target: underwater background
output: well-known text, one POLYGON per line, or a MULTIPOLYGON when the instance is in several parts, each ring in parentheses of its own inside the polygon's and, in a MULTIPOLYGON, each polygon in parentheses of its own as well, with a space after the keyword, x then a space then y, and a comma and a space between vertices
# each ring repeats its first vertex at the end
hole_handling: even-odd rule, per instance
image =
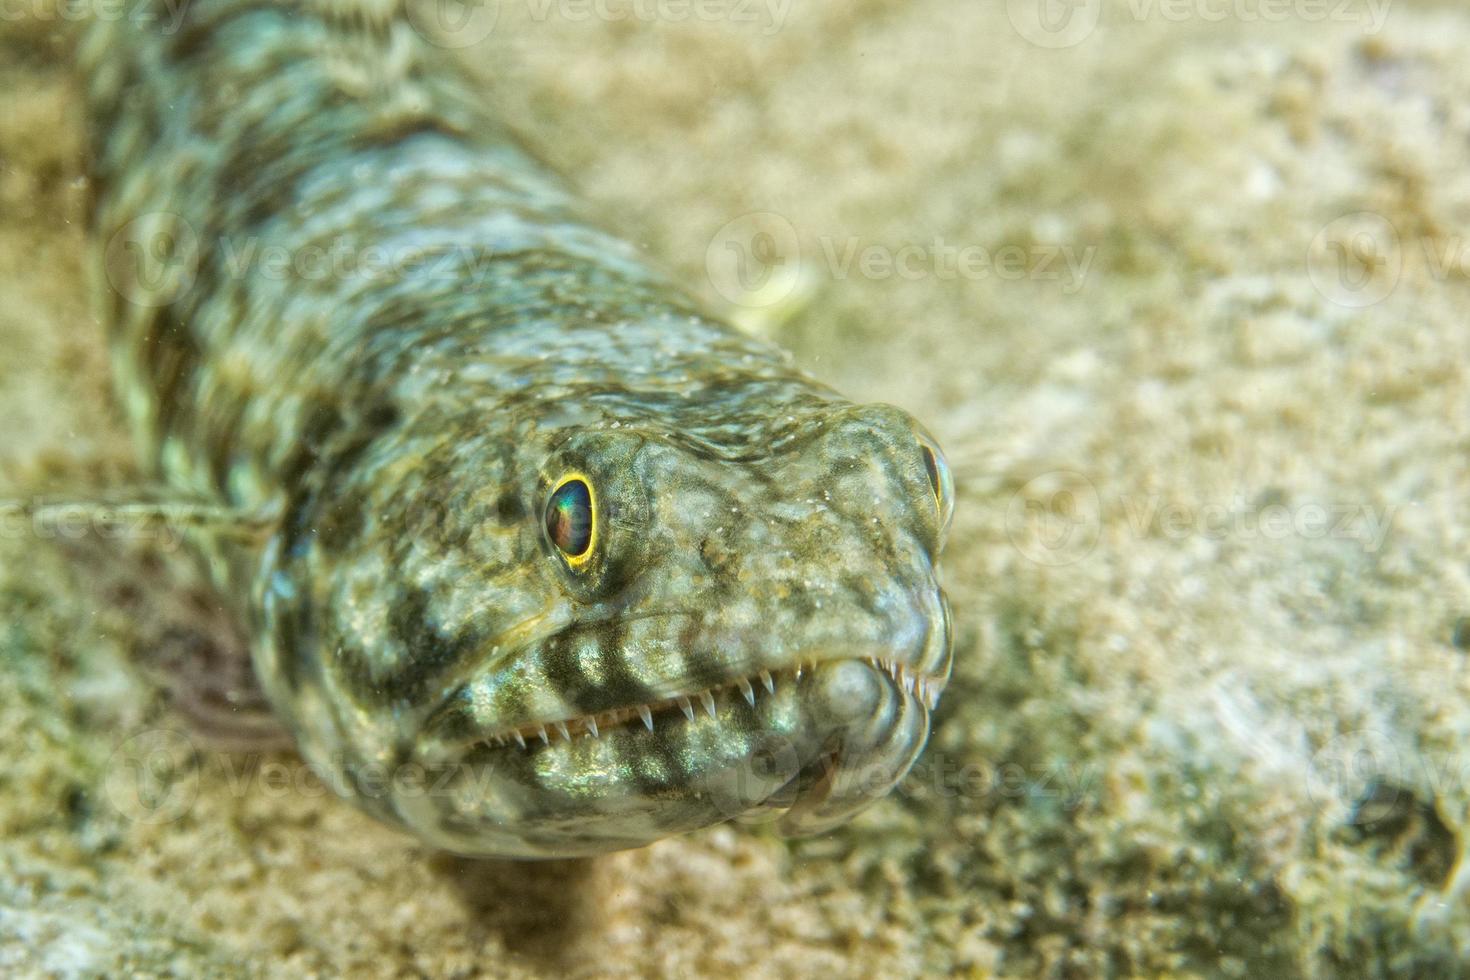
MULTIPOLYGON (((88 591, 62 549, 22 523, 0 525, 0 973, 9 976, 907 976, 1459 976, 1470 972, 1470 874, 1461 860, 1470 805, 1470 99, 1470 14, 1461 5, 1396 0, 1087 0, 657 3, 502 0, 481 5, 484 37, 445 56, 465 58, 484 80, 484 97, 619 230, 712 304, 791 349, 802 367, 857 400, 890 400, 922 418, 951 455, 960 503, 943 565, 958 628, 955 669, 925 755, 895 794, 831 835, 788 843, 766 828, 727 826, 596 860, 532 864, 462 860, 427 850, 306 782, 292 753, 225 753, 192 734, 128 660, 132 620, 88 591)), ((0 490, 20 500, 39 481, 126 483, 134 458, 110 385, 85 238, 82 109, 72 70, 79 5, 17 0, 0 10, 0 490)))

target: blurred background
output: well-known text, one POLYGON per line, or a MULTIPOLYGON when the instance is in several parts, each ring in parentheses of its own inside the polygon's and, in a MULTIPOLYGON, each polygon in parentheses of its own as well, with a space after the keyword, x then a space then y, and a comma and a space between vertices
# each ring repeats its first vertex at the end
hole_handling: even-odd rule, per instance
MULTIPOLYGON (((1461 862, 1470 810, 1470 553, 1467 549, 1470 261, 1470 15, 1459 4, 1380 0, 851 0, 486 0, 443 46, 482 78, 485 98, 618 229, 717 309, 791 349, 802 366, 853 398, 899 403, 926 422, 952 457, 961 496, 944 572, 959 626, 956 668, 926 754, 896 794, 831 836, 786 843, 763 829, 721 828, 595 861, 516 866, 438 856, 318 792, 259 778, 291 755, 230 756, 148 735, 178 725, 124 662, 130 622, 78 589, 63 557, 23 528, 0 533, 0 972, 65 975, 599 976, 1000 974, 1022 976, 1459 976, 1470 972, 1470 875, 1461 862), (170 769, 146 770, 161 743, 170 769)), ((38 473, 127 474, 133 455, 110 395, 103 333, 89 306, 82 117, 72 64, 80 17, 106 5, 14 0, 0 5, 0 470, 10 496, 38 473)))

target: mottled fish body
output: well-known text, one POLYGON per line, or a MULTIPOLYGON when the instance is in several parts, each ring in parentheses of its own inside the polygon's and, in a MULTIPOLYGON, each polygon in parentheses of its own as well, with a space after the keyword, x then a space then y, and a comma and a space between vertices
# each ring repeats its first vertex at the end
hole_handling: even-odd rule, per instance
POLYGON ((834 826, 891 789, 921 750, 951 659, 949 616, 934 568, 953 501, 946 468, 935 443, 899 409, 851 403, 796 370, 782 352, 713 318, 620 240, 589 224, 565 188, 494 119, 448 52, 425 41, 394 4, 198 0, 153 21, 98 24, 84 46, 97 238, 119 390, 146 461, 182 492, 219 501, 269 528, 254 544, 212 548, 212 573, 245 627, 259 684, 309 760, 361 807, 458 853, 550 857, 625 848, 741 815, 777 814, 786 833, 834 826))

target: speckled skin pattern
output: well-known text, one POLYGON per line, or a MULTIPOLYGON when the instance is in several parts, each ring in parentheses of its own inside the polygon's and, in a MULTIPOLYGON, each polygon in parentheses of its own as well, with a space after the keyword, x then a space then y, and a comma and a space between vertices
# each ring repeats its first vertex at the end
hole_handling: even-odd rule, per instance
POLYGON ((350 800, 438 846, 468 854, 553 858, 630 847, 735 817, 776 819, 784 833, 820 832, 886 794, 910 767, 928 736, 930 712, 950 671, 951 625, 935 566, 953 498, 941 456, 914 420, 891 406, 853 404, 795 370, 781 351, 711 318, 624 243, 586 223, 560 184, 495 121, 448 51, 428 43, 392 3, 308 4, 199 0, 154 22, 98 24, 82 52, 90 115, 95 235, 120 389, 147 459, 174 486, 271 519, 264 546, 212 550, 212 573, 245 624, 258 681, 307 758, 350 800), (546 536, 546 495, 568 473, 581 473, 595 492, 596 546, 575 568, 546 536))

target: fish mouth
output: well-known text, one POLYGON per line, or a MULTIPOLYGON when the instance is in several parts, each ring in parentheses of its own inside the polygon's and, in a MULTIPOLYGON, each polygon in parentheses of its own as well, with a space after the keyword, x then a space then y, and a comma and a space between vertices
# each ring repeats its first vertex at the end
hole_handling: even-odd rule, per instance
MULTIPOLYGON (((890 792, 909 770, 928 737, 932 710, 947 680, 885 656, 810 657, 787 668, 768 667, 686 694, 545 722, 537 720, 491 730, 427 731, 416 747, 415 761, 454 775, 440 791, 396 800, 399 818, 438 845, 462 853, 511 853, 531 857, 591 854, 631 847, 728 820, 770 823, 784 837, 826 832, 890 792)), ((471 720, 464 711, 452 711, 440 724, 462 726, 471 720)))
POLYGON ((599 738, 611 731, 641 725, 648 733, 655 733, 660 720, 676 720, 680 715, 691 724, 702 712, 712 719, 717 718, 721 701, 738 698, 753 710, 763 695, 775 695, 780 685, 801 683, 804 677, 816 671, 820 666, 843 662, 863 663, 882 673, 899 691, 929 712, 935 708, 948 678, 918 671, 899 660, 875 657, 843 657, 803 661, 792 667, 762 669, 698 691, 632 705, 543 722, 539 721, 493 730, 466 741, 461 747, 490 746, 530 751, 581 738, 599 738))

